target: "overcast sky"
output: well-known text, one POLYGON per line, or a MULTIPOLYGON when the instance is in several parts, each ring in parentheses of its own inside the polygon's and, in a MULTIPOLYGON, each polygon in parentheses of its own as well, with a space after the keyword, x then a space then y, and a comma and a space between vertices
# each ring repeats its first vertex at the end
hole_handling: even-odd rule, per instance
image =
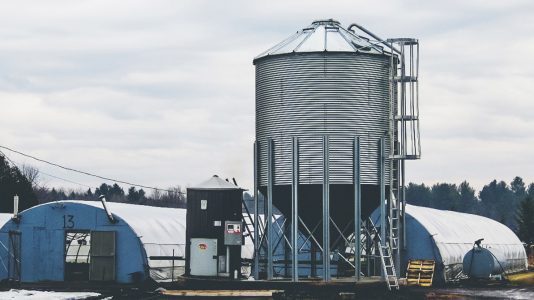
MULTIPOLYGON (((529 182, 534 181, 534 1, 309 1, 104 1, 3 1, 0 5, 0 144, 61 164, 106 176, 159 187, 188 186, 204 180, 213 174, 236 178, 240 184, 248 188, 252 186, 252 144, 254 140, 254 57, 316 19, 335 18, 346 26, 357 21, 382 37, 417 37, 421 44, 421 62, 420 83, 422 160, 408 163, 408 181, 429 183, 470 181, 477 189, 495 178, 509 182, 517 174, 529 182)), ((56 169, 3 150, 14 162, 32 164, 47 173, 92 186, 103 181, 56 169)), ((78 187, 42 174, 42 183, 48 186, 78 187)))

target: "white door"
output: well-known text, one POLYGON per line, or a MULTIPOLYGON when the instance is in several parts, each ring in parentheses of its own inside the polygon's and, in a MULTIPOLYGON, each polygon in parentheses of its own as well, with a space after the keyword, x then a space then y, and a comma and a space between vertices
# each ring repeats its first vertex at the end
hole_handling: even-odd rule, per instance
POLYGON ((190 262, 191 275, 198 276, 217 276, 217 239, 192 238, 191 240, 190 251, 191 255, 190 256, 191 261, 190 262))

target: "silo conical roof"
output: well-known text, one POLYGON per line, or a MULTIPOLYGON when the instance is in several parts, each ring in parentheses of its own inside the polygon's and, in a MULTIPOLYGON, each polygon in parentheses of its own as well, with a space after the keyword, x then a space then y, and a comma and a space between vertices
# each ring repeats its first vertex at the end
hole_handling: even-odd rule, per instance
POLYGON ((231 190, 242 189, 238 186, 234 185, 234 184, 222 179, 217 175, 213 175, 211 178, 195 186, 191 187, 191 189, 200 190, 231 190))
POLYGON ((332 19, 314 21, 311 25, 298 31, 280 43, 257 56, 254 61, 267 56, 293 53, 318 52, 349 52, 379 54, 384 54, 384 50, 382 46, 377 45, 378 41, 372 41, 365 37, 360 36, 342 27, 339 21, 332 19))

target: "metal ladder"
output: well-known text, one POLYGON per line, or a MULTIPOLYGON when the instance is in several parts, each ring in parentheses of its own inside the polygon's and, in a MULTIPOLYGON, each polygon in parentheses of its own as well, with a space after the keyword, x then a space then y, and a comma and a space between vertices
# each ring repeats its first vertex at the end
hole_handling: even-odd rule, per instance
POLYGON ((392 250, 390 244, 386 241, 385 245, 382 245, 382 241, 378 231, 373 223, 371 219, 369 219, 370 225, 373 232, 375 241, 377 244, 381 261, 383 275, 384 277, 389 291, 394 290, 399 290, 399 284, 394 262, 393 259, 392 250))
POLYGON ((404 210, 406 201, 404 192, 405 184, 405 161, 419 159, 421 155, 419 124, 419 98, 418 94, 419 60, 419 44, 417 39, 407 38, 400 38, 396 39, 388 39, 387 42, 392 52, 390 64, 390 115, 389 132, 391 155, 389 156, 391 169, 389 176, 390 191, 389 195, 388 234, 387 240, 391 246, 392 256, 396 258, 396 264, 400 266, 400 258, 401 250, 405 245, 405 215, 404 210))
POLYGON ((379 245, 379 251, 381 259, 382 264, 382 268, 387 285, 390 292, 392 289, 399 290, 399 284, 391 251, 389 244, 390 243, 386 243, 386 246, 379 245))

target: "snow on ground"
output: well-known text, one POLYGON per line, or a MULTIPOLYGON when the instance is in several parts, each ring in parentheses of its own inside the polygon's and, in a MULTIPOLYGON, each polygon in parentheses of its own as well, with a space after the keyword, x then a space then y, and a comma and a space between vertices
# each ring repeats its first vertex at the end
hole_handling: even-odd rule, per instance
POLYGON ((97 297, 101 295, 99 293, 85 292, 60 292, 44 291, 24 290, 12 289, 8 291, 0 291, 0 299, 12 299, 19 300, 23 299, 40 300, 72 300, 87 299, 93 297, 97 297))

